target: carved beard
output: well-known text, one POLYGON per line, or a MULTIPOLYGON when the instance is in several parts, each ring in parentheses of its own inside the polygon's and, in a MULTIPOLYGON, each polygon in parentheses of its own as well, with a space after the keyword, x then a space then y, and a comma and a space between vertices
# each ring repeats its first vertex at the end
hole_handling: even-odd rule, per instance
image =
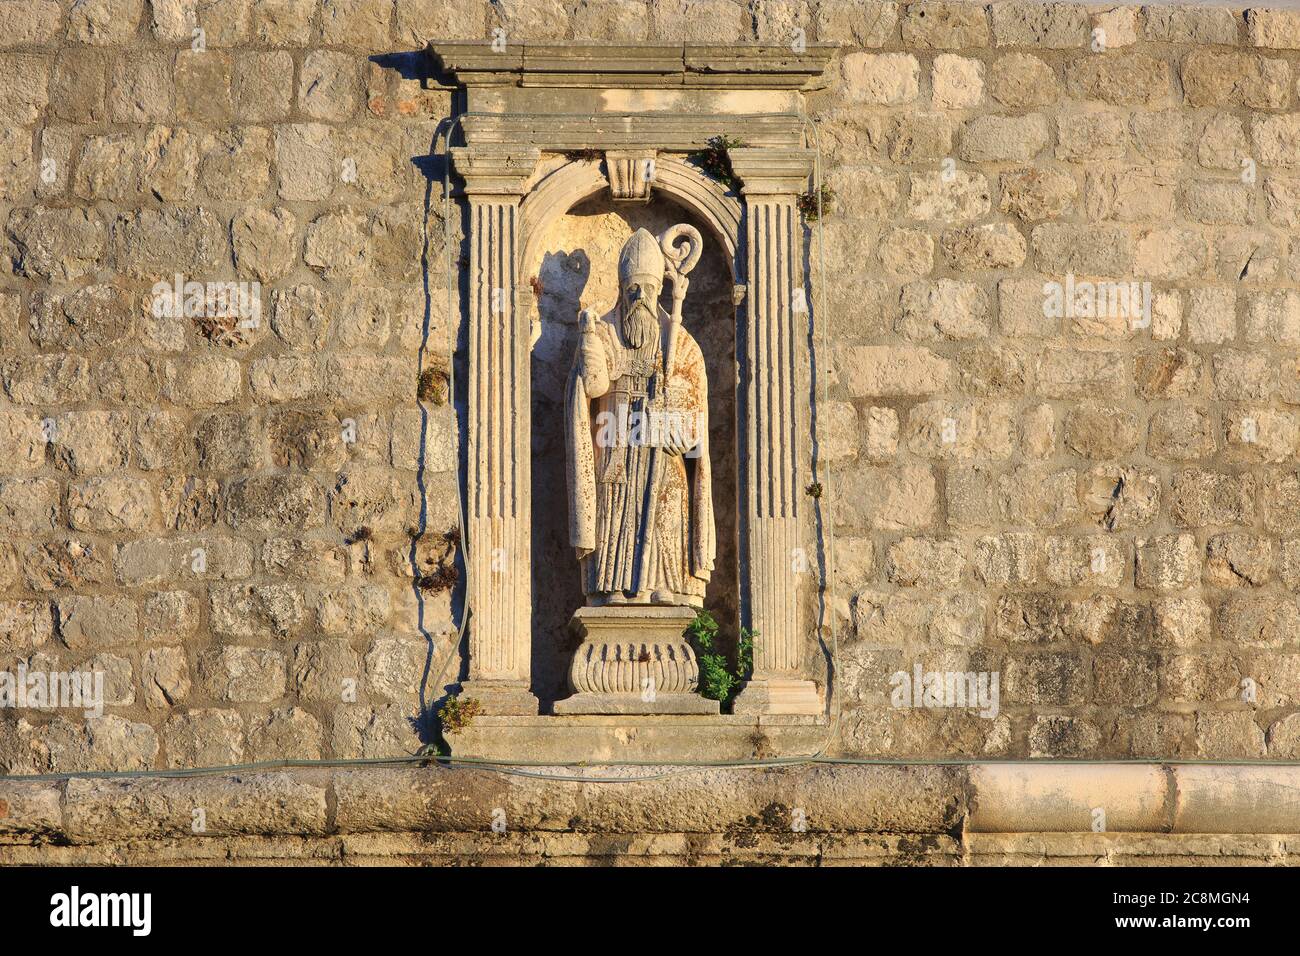
POLYGON ((640 350, 649 342, 658 330, 658 318, 644 301, 640 301, 630 311, 625 313, 622 322, 622 332, 627 343, 633 350, 640 350))

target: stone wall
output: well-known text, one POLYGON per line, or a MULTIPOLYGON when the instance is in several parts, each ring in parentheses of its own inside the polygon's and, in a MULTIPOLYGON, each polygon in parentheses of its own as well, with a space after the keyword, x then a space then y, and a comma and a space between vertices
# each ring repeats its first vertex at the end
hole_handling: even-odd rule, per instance
POLYGON ((808 230, 830 330, 830 401, 817 407, 827 506, 837 529, 834 607, 839 643, 840 753, 904 756, 1300 757, 1300 472, 1300 247, 1300 14, 1284 12, 1003 2, 991 4, 690 0, 340 0, 0 0, 0 230, 0 670, 104 671, 107 714, 87 722, 76 711, 0 710, 0 770, 15 773, 158 769, 279 759, 374 757, 414 751, 429 732, 425 712, 457 674, 438 671, 455 642, 456 427, 446 395, 447 337, 440 156, 429 156, 452 95, 422 86, 424 41, 445 38, 640 40, 836 42, 844 49, 810 103, 835 197, 833 214, 808 230), (998 672, 1000 714, 890 707, 890 674, 923 670, 998 672), (1044 315, 1044 284, 1073 278, 1152 283, 1150 320, 1044 315), (258 281, 258 321, 158 316, 155 283, 258 281))

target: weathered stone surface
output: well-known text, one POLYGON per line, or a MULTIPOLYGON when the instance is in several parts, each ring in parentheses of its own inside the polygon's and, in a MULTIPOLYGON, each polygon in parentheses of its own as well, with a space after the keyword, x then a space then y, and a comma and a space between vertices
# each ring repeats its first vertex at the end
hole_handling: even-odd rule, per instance
POLYGON ((94 271, 105 251, 106 239, 104 224, 93 211, 80 209, 58 209, 41 206, 12 210, 6 228, 7 251, 15 274, 41 280, 65 282, 82 277, 94 271))
POLYGON ((70 780, 65 799, 65 830, 75 842, 95 842, 123 832, 174 837, 194 837, 195 807, 204 809, 205 837, 225 834, 322 833, 326 831, 326 787, 282 772, 236 777, 205 777, 186 780, 153 779, 134 787, 128 782, 107 780, 70 780))
POLYGON ((1246 12, 1247 35, 1251 46, 1272 49, 1292 50, 1300 49, 1300 20, 1295 11, 1286 10, 1252 9, 1246 12))
POLYGON ((1004 270, 1017 268, 1024 262, 1027 252, 1027 243, 1018 230, 1008 222, 949 230, 943 234, 940 244, 945 257, 952 268, 964 273, 982 270, 1004 270))
POLYGON ((1173 89, 1170 68, 1165 62, 1144 54, 1102 54, 1073 61, 1066 69, 1066 88, 1080 100, 1093 100, 1119 105, 1141 105, 1154 108, 1172 101, 1173 89))
POLYGON ((987 16, 983 7, 935 0, 924 0, 907 5, 901 24, 902 39, 905 45, 922 49, 942 49, 981 48, 988 45, 989 35, 987 16))
POLYGON ((989 326, 989 301, 984 291, 972 283, 942 279, 935 282, 916 282, 904 287, 902 294, 902 314, 898 328, 907 338, 917 341, 961 340, 982 338, 987 335, 989 326))
POLYGON ((982 101, 985 82, 985 66, 979 60, 961 57, 953 54, 939 54, 934 61, 931 78, 934 105, 936 109, 960 110, 977 106, 982 101))
POLYGON ((942 173, 912 175, 907 209, 909 218, 920 220, 960 221, 978 218, 990 209, 990 193, 987 180, 981 175, 973 175, 961 170, 955 170, 951 177, 942 173))
POLYGON ((837 355, 840 378, 853 396, 895 395, 900 394, 923 395, 942 390, 951 374, 949 363, 928 349, 916 347, 884 347, 863 346, 842 348, 837 355))
POLYGON ((1192 106, 1243 106, 1255 109, 1277 109, 1286 106, 1289 100, 1290 70, 1286 60, 1264 58, 1250 53, 1195 49, 1184 58, 1181 71, 1185 99, 1192 106))
POLYGON ((1038 113, 1019 117, 984 116, 972 120, 964 126, 961 137, 960 155, 965 161, 977 163, 1002 162, 1027 162, 1040 153, 1049 142, 1047 118, 1038 113))
POLYGON ((1085 47, 1090 36, 1090 24, 1086 7, 1074 3, 1044 4, 1035 3, 1030 0, 1001 0, 990 5, 993 37, 997 46, 1024 46, 1054 49, 1085 47))
POLYGON ((842 61, 843 79, 851 102, 894 106, 914 102, 919 94, 919 68, 916 58, 909 54, 884 54, 850 53, 842 61))
POLYGON ((1001 212, 1017 215, 1022 221, 1031 222, 1062 216, 1070 211, 1078 194, 1078 187, 1074 178, 1057 170, 1032 167, 1024 167, 1001 174, 1001 212))
POLYGON ((1225 8, 1199 7, 1150 6, 1143 9, 1146 37, 1151 40, 1177 43, 1186 42, 1210 45, 1220 44, 1232 45, 1237 42, 1240 16, 1233 11, 1225 8))

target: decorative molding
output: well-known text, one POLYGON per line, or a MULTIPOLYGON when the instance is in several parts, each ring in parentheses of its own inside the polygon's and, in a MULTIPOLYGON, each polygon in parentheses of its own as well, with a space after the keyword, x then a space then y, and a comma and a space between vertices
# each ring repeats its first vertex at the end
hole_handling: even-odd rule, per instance
POLYGON ((647 202, 651 195, 651 187, 656 174, 656 150, 626 151, 610 150, 605 152, 605 162, 612 198, 621 201, 647 202))
POLYGON ((438 70, 462 85, 499 85, 633 89, 659 88, 809 90, 824 87, 823 73, 837 47, 830 44, 808 44, 797 54, 789 45, 749 44, 724 46, 707 44, 554 44, 508 43, 496 49, 492 41, 431 41, 427 48, 438 70))
POLYGON ((796 115, 787 113, 755 114, 731 113, 687 114, 617 112, 595 116, 542 113, 527 116, 469 115, 460 124, 470 143, 510 145, 523 143, 552 151, 591 149, 637 150, 644 149, 684 152, 705 148, 712 137, 722 135, 742 140, 752 147, 797 147, 802 143, 803 121, 796 115))
POLYGON ((575 613, 572 624, 582 641, 567 672, 573 696, 554 703, 555 714, 719 714, 719 702, 698 695, 699 669, 695 653, 682 634, 696 615, 691 608, 657 606, 607 607, 582 607, 575 613))
POLYGON ((525 190, 525 184, 535 171, 540 158, 540 151, 534 147, 523 145, 493 144, 477 144, 471 147, 453 147, 450 151, 453 167, 464 181, 464 190, 467 195, 502 195, 519 197, 525 190))
POLYGON ((749 196, 797 196, 805 192, 816 161, 815 150, 803 148, 766 148, 736 147, 727 152, 733 170, 742 181, 742 194, 749 196))
MULTIPOLYGON (((737 275, 737 253, 740 243, 743 208, 739 200, 696 167, 677 157, 660 156, 656 163, 654 185, 657 190, 697 216, 721 246, 733 268, 733 282, 743 283, 743 270, 737 275)), ((541 177, 523 200, 521 208, 522 227, 521 266, 534 262, 538 251, 536 247, 550 222, 577 204, 607 188, 608 181, 598 162, 591 160, 573 160, 541 177)))

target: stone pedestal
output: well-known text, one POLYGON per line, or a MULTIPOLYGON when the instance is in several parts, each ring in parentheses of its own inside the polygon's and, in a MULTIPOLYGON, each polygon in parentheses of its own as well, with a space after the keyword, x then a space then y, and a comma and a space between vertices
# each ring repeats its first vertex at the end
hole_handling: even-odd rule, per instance
POLYGON ((824 716, 661 714, 657 715, 605 715, 477 716, 468 726, 447 737, 453 756, 510 762, 553 761, 557 764, 739 760, 806 757, 817 753, 828 744, 828 721, 824 716))
POLYGON ((695 653, 682 634, 695 617, 695 611, 688 607, 625 605, 579 608, 570 624, 583 639, 569 670, 569 685, 574 695, 554 704, 555 714, 719 714, 719 702, 698 696, 699 669, 695 653))

